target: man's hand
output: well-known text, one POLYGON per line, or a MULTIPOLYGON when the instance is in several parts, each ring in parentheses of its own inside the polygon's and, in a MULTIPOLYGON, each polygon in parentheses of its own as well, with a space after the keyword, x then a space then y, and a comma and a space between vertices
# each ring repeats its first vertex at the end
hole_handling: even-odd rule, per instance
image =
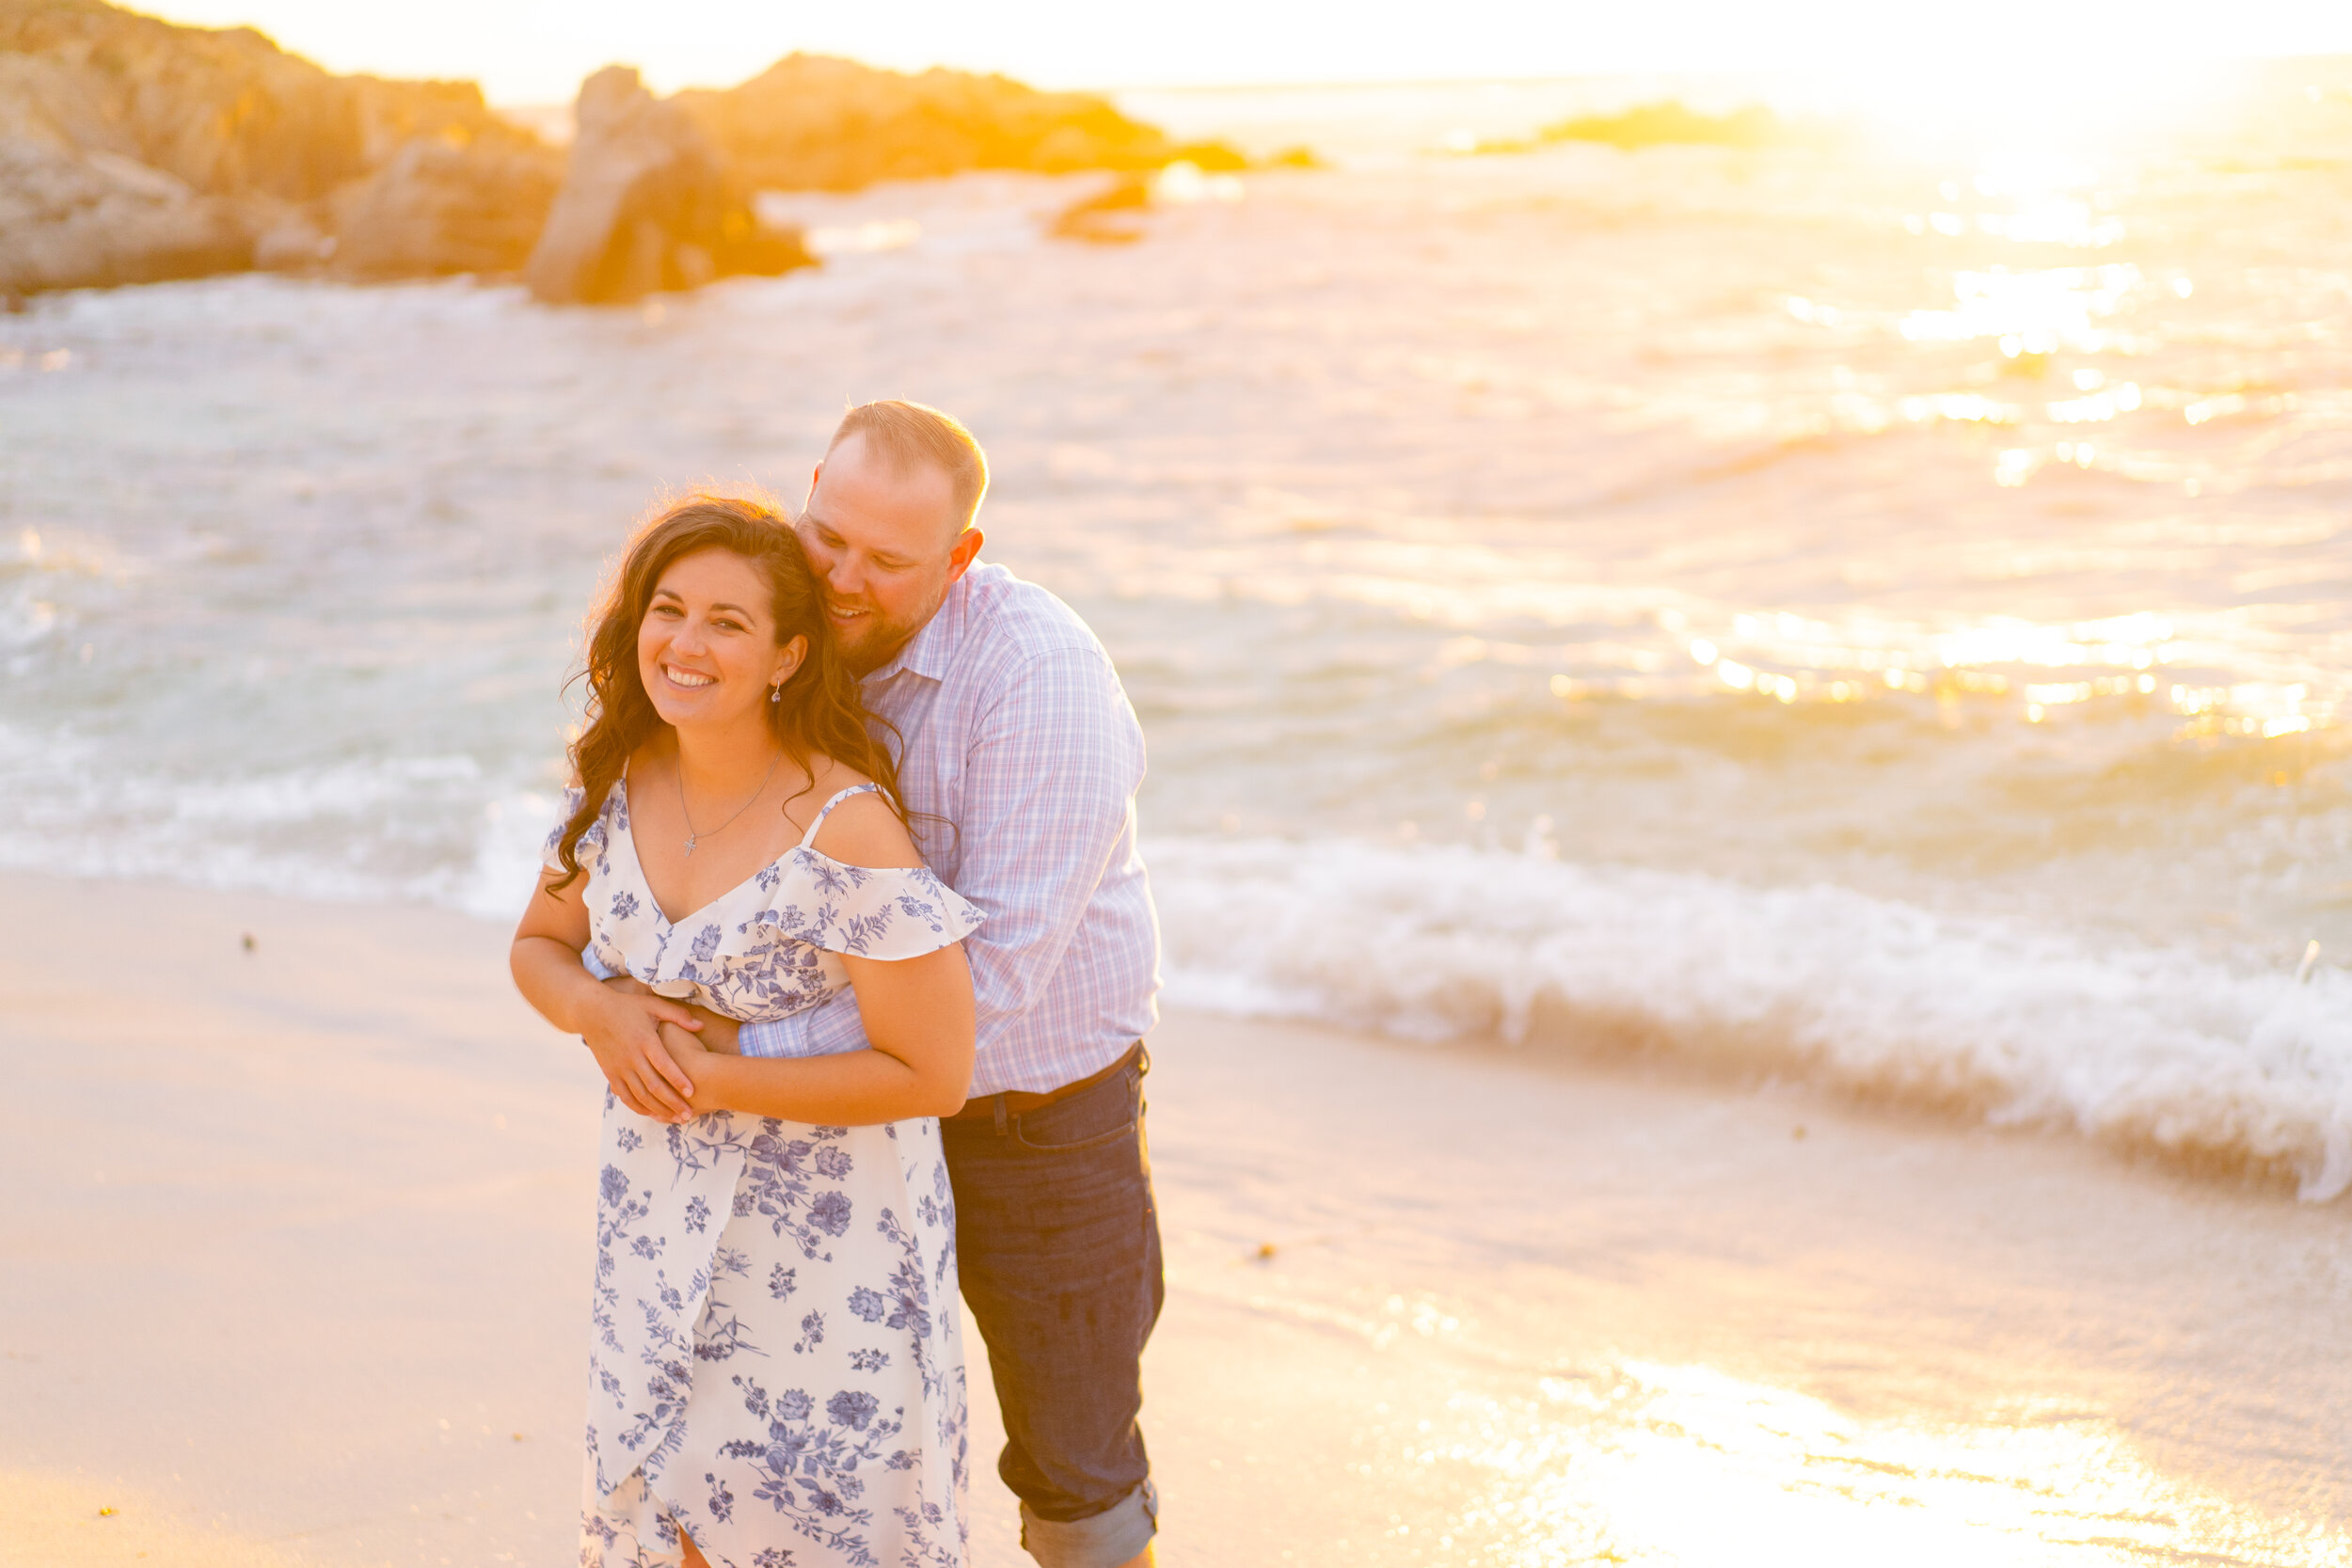
POLYGON ((691 1008, 694 1018, 704 1025, 696 1038, 702 1049, 712 1053, 740 1056, 739 1022, 697 1006, 691 1008))
POLYGON ((643 984, 624 976, 604 983, 603 1001, 581 1036, 617 1099, 633 1112, 658 1120, 681 1122, 691 1118, 694 1085, 662 1043, 660 1031, 665 1026, 684 1032, 698 1032, 705 1026, 688 1005, 653 995, 643 984))

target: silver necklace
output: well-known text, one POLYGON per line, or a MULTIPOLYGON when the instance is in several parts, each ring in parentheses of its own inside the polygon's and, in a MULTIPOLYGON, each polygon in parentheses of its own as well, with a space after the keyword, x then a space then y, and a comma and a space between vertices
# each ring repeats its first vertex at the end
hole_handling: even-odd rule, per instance
MULTIPOLYGON (((690 830, 684 843, 685 857, 691 858, 702 834, 694 831, 684 790, 682 756, 675 760, 676 784, 680 801, 681 816, 690 830)), ((780 747, 767 774, 753 795, 723 822, 707 832, 714 834, 723 832, 743 814, 765 791, 781 761, 783 752, 780 747)))

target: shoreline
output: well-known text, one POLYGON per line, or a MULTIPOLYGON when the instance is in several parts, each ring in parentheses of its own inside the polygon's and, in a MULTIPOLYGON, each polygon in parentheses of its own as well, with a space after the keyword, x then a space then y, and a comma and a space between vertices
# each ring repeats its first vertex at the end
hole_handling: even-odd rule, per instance
MULTIPOLYGON (((1839 1102, 1793 1086, 1739 1086, 1647 1063, 1575 1061, 1496 1045, 1443 1048, 1181 1010, 1155 1031, 1151 1130, 1170 1275, 1168 1307, 1148 1358, 1146 1428, 1164 1487, 1167 1563, 1301 1561, 1336 1546, 1368 1561, 1738 1560, 1741 1532, 1804 1531, 1812 1561, 2123 1560, 2122 1544, 2258 1563, 2344 1560, 2352 1509, 2352 1338, 2339 1309, 2352 1254, 2338 1215, 2270 1192, 2147 1168, 2087 1143, 1839 1102), (1672 1505, 1694 1487, 1722 1500, 1715 1523, 1672 1505)), ((0 883, 0 1042, 16 1085, 0 1147, 13 1204, 0 1241, 0 1403, 21 1415, 0 1437, 0 1505, 19 1525, 0 1564, 569 1561, 596 1086, 586 1057, 532 1017, 505 982, 501 927, 448 911, 7 873, 0 883)), ((973 1336, 975 1565, 1018 1565, 977 1338, 973 1336)))

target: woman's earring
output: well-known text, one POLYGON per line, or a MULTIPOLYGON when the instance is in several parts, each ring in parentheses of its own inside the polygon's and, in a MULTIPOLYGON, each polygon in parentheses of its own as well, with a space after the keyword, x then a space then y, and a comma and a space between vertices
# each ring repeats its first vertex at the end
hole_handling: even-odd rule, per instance
POLYGON ((781 698, 781 682, 771 687, 771 704, 780 704, 781 698))

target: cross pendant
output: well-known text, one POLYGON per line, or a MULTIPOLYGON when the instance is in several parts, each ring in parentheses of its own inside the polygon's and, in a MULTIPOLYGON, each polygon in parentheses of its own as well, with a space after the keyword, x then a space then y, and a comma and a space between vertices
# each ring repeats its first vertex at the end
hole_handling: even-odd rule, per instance
POLYGON ((697 835, 690 835, 684 843, 684 852, 687 859, 691 857, 696 847, 697 835))

